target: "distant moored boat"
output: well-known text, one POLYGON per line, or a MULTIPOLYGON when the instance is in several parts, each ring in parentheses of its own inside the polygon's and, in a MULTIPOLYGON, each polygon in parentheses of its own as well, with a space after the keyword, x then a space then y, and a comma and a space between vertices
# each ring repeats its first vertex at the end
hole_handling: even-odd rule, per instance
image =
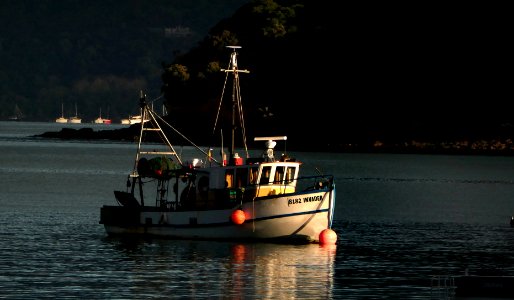
POLYGON ((68 119, 64 117, 64 113, 63 104, 61 104, 61 116, 56 119, 55 122, 58 123, 67 123, 68 121, 68 119))
POLYGON ((23 118, 24 117, 22 112, 18 105, 17 104, 15 105, 14 114, 8 118, 10 119, 8 120, 13 121, 21 121, 23 118))
POLYGON ((68 123, 72 123, 77 124, 81 123, 81 119, 82 118, 78 117, 77 105, 75 103, 75 109, 76 111, 75 116, 71 117, 68 121, 68 123))
POLYGON ((94 121, 95 124, 104 124, 104 119, 102 118, 101 107, 100 110, 99 117, 96 119, 94 121))

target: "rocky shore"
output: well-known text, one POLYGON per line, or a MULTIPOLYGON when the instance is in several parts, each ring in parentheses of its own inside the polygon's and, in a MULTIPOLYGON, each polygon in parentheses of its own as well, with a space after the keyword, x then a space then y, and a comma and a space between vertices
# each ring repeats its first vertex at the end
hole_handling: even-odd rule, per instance
POLYGON ((509 138, 503 139, 485 139, 469 140, 447 141, 435 142, 419 141, 413 140, 400 143, 390 143, 377 141, 372 144, 362 144, 358 145, 352 144, 341 144, 333 148, 334 152, 371 153, 387 153, 410 154, 436 154, 459 155, 479 155, 510 156, 514 156, 514 145, 513 140, 509 138))
MULTIPOLYGON (((421 141, 413 140, 402 142, 388 142, 377 140, 373 142, 363 143, 355 143, 333 142, 326 143, 324 147, 319 144, 314 148, 299 144, 288 144, 288 149, 298 151, 310 151, 344 153, 387 153, 410 154, 441 154, 464 155, 489 155, 514 156, 514 141, 510 138, 498 138, 496 139, 482 139, 450 141, 421 141)), ((136 141, 139 133, 139 126, 129 126, 131 127, 113 130, 105 130, 95 131, 91 128, 83 128, 79 129, 65 128, 58 132, 46 132, 35 137, 68 140, 104 140, 127 141, 136 141)))
POLYGON ((68 140, 105 140, 128 141, 133 141, 138 136, 139 132, 139 128, 133 126, 114 130, 102 130, 96 131, 91 128, 82 128, 78 129, 70 128, 62 128, 61 131, 55 132, 46 132, 34 137, 68 140))

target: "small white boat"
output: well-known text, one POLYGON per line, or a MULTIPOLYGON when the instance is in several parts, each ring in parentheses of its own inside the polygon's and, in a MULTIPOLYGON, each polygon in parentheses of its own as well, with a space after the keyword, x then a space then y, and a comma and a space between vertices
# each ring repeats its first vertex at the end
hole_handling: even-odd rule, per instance
POLYGON ((101 107, 100 110, 99 117, 94 120, 94 123, 97 124, 104 124, 104 119, 102 118, 101 107))
MULTIPOLYGON (((190 239, 243 240, 272 241, 296 243, 335 243, 336 235, 331 229, 334 212, 336 190, 333 176, 321 174, 300 177, 301 162, 285 154, 275 158, 274 149, 278 142, 284 143, 288 140, 286 136, 256 137, 255 141, 263 143, 263 150, 254 157, 249 156, 243 129, 241 139, 246 153, 243 158, 234 150, 234 139, 236 128, 244 128, 244 124, 232 125, 232 143, 227 158, 222 144, 218 160, 212 155, 213 149, 203 149, 186 139, 200 155, 186 160, 176 152, 169 137, 172 133, 185 137, 152 109, 146 100, 146 96, 141 92, 140 102, 141 118, 148 121, 142 122, 133 171, 129 174, 126 191, 113 191, 118 205, 105 205, 101 207, 99 224, 103 224, 108 235, 149 236, 167 238, 190 239), (161 137, 163 144, 159 149, 154 142, 148 145, 143 144, 149 134, 161 137)), ((224 72, 233 76, 233 102, 240 106, 237 111, 242 113, 238 75, 249 71, 238 69, 236 60, 238 47, 234 45, 229 66, 224 72)))
MULTIPOLYGON (((129 118, 121 120, 121 124, 130 125, 137 124, 141 123, 142 117, 141 115, 130 115, 129 118)), ((149 121, 149 119, 147 118, 145 118, 145 122, 149 121)))
POLYGON ((64 117, 64 113, 63 102, 61 105, 61 116, 57 118, 56 118, 55 122, 58 123, 68 123, 68 119, 64 117))
POLYGON ((18 105, 19 104, 15 104, 14 113, 13 115, 8 118, 8 120, 13 121, 22 121, 24 117, 24 116, 21 110, 18 105))
POLYGON ((83 121, 82 120, 78 115, 77 105, 75 103, 75 116, 72 117, 68 119, 68 123, 79 124, 83 121))
POLYGON ((80 118, 76 116, 72 117, 68 120, 68 123, 76 124, 80 124, 82 122, 81 118, 80 118))
MULTIPOLYGON (((129 119, 129 123, 132 124, 136 124, 141 123, 142 118, 143 119, 141 115, 137 115, 133 116, 130 116, 129 119)), ((145 122, 149 121, 149 119, 147 118, 145 118, 145 122)))
POLYGON ((60 117, 56 119, 55 122, 58 123, 68 123, 68 119, 63 117, 60 117))

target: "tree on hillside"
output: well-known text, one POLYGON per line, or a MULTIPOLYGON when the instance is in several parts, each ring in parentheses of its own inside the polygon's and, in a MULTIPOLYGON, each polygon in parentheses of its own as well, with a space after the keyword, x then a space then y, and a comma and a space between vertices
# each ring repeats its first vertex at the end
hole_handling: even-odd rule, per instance
POLYGON ((313 4, 304 4, 305 1, 281 1, 261 0, 252 2, 240 8, 231 18, 225 19, 212 28, 208 35, 196 48, 176 58, 175 63, 186 66, 191 75, 187 81, 172 81, 171 69, 165 68, 163 79, 163 91, 171 111, 176 110, 181 100, 175 96, 180 95, 199 110, 207 112, 218 103, 224 75, 212 68, 213 64, 225 69, 231 51, 225 47, 233 45, 243 46, 238 55, 240 67, 250 70, 250 74, 245 74, 241 81, 246 113, 245 119, 253 124, 259 123, 259 128, 262 133, 272 134, 271 130, 277 128, 275 121, 281 120, 280 127, 283 131, 277 134, 293 135, 311 127, 310 123, 295 118, 308 115, 307 110, 315 115, 323 109, 318 105, 309 105, 309 103, 321 104, 323 100, 319 97, 328 97, 325 83, 330 66, 322 63, 310 66, 307 62, 316 61, 320 57, 327 58, 327 50, 319 47, 320 43, 331 37, 329 32, 334 29, 327 22, 324 15, 319 14, 320 8, 313 9, 313 4), (274 118, 263 119, 258 110, 265 108, 274 112, 274 118))

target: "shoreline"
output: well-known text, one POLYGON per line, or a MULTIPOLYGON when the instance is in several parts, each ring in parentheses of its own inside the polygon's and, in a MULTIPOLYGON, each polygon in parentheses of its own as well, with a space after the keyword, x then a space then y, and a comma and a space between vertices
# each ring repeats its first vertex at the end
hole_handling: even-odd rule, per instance
MULTIPOLYGON (((289 143, 287 148, 295 151, 316 152, 339 153, 377 153, 400 154, 425 154, 448 155, 470 155, 493 156, 514 156, 514 143, 510 138, 502 139, 494 139, 464 140, 449 142, 428 142, 411 140, 407 142, 398 142, 392 143, 376 141, 372 143, 332 143, 328 144, 324 147, 317 147, 315 148, 299 144, 289 143)), ((91 127, 77 129, 71 128, 63 128, 57 132, 46 132, 33 137, 68 140, 101 140, 132 141, 136 140, 139 133, 137 126, 131 126, 126 128, 94 131, 91 127)))

